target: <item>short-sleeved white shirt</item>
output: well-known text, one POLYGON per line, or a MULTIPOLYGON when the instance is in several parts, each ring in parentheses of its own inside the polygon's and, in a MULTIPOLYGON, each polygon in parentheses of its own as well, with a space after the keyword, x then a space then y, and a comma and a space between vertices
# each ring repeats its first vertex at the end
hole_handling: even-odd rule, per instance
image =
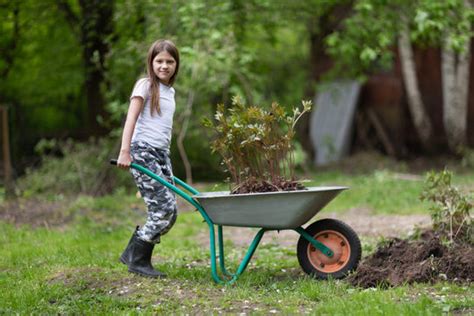
POLYGON ((134 97, 141 97, 144 101, 144 107, 139 116, 136 123, 132 139, 132 142, 137 141, 143 141, 156 148, 169 150, 171 142, 173 120, 173 116, 176 108, 174 96, 176 91, 173 88, 160 83, 160 93, 159 98, 161 115, 154 111, 153 115, 151 115, 150 110, 151 99, 150 88, 150 82, 148 78, 142 78, 137 81, 132 92, 130 99, 134 97))

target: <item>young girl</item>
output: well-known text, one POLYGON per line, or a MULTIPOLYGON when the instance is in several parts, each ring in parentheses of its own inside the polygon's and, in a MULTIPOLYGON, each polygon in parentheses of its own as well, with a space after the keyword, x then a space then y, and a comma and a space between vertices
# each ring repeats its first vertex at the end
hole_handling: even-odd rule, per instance
MULTIPOLYGON (((149 49, 147 59, 147 77, 137 80, 130 98, 130 103, 123 132, 121 148, 117 163, 120 168, 127 169, 132 161, 145 167, 171 183, 173 175, 169 156, 173 116, 175 109, 175 91, 172 87, 179 69, 179 53, 175 45, 170 40, 157 40, 149 49)), ((128 266, 128 271, 134 273, 149 277, 164 277, 165 274, 154 269, 151 263, 151 258, 154 246, 160 242, 160 237, 169 231, 175 222, 177 214, 176 203, 176 198, 173 192, 156 181, 134 169, 130 169, 139 190, 148 208, 148 214, 146 222, 142 227, 137 226, 125 250, 120 257, 121 262, 128 266)))

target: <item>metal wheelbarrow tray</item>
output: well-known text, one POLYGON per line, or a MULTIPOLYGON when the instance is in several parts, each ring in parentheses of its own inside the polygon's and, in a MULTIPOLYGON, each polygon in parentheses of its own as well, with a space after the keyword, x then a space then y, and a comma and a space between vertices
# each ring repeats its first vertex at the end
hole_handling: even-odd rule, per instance
MULTIPOLYGON (((201 193, 177 177, 173 177, 174 183, 170 183, 146 168, 132 162, 130 167, 142 172, 160 183, 187 201, 197 209, 209 227, 211 270, 211 274, 214 281, 221 284, 230 284, 236 281, 246 268, 265 232, 275 230, 292 229, 300 235, 297 244, 297 255, 299 263, 304 272, 313 277, 321 279, 336 278, 343 278, 357 267, 361 257, 361 244, 356 232, 346 224, 338 220, 332 219, 321 219, 303 228, 302 225, 309 221, 326 205, 342 191, 348 188, 341 186, 311 187, 306 190, 232 195, 227 192, 207 192, 201 193), (225 266, 223 231, 223 226, 260 227, 235 273, 229 273, 225 266), (217 252, 216 249, 216 226, 217 228, 217 252), (219 260, 219 270, 217 263, 219 260)), ((116 160, 111 160, 111 164, 117 164, 116 160)))
POLYGON ((212 221, 218 225, 248 227, 258 227, 270 229, 295 229, 307 222, 342 191, 349 188, 340 186, 328 186, 324 187, 311 187, 306 190, 242 194, 231 194, 227 191, 219 192, 204 192, 193 196, 204 208, 212 221))

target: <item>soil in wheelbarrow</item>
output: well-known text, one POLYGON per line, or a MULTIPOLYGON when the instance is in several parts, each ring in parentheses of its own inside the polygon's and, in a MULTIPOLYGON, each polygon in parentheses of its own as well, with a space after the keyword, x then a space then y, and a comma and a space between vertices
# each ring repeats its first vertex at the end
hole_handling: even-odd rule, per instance
POLYGON ((245 181, 240 184, 236 187, 231 190, 231 194, 259 193, 281 191, 289 191, 304 190, 306 187, 296 180, 289 180, 279 177, 275 177, 271 182, 267 181, 258 180, 252 177, 250 177, 245 181))
POLYGON ((443 244, 439 235, 430 230, 424 232, 419 240, 413 241, 395 238, 391 239, 361 263, 355 273, 348 278, 349 282, 354 285, 365 288, 380 286, 385 287, 397 286, 407 283, 432 283, 443 280, 453 281, 462 283, 474 281, 474 245, 459 241, 449 247, 443 244))

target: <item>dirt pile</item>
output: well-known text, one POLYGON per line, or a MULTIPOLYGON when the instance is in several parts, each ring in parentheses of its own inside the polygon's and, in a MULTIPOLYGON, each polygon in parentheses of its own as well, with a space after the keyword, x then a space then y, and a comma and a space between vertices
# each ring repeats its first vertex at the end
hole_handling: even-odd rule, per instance
POLYGON ((370 287, 381 286, 387 287, 400 285, 404 283, 423 282, 431 283, 440 280, 446 280, 462 282, 469 282, 474 280, 474 245, 467 243, 457 243, 449 247, 442 244, 439 236, 432 231, 427 231, 422 234, 421 239, 415 241, 403 240, 396 238, 389 240, 388 243, 381 247, 373 254, 364 260, 359 266, 355 274, 349 277, 349 282, 353 285, 366 288, 370 287))

